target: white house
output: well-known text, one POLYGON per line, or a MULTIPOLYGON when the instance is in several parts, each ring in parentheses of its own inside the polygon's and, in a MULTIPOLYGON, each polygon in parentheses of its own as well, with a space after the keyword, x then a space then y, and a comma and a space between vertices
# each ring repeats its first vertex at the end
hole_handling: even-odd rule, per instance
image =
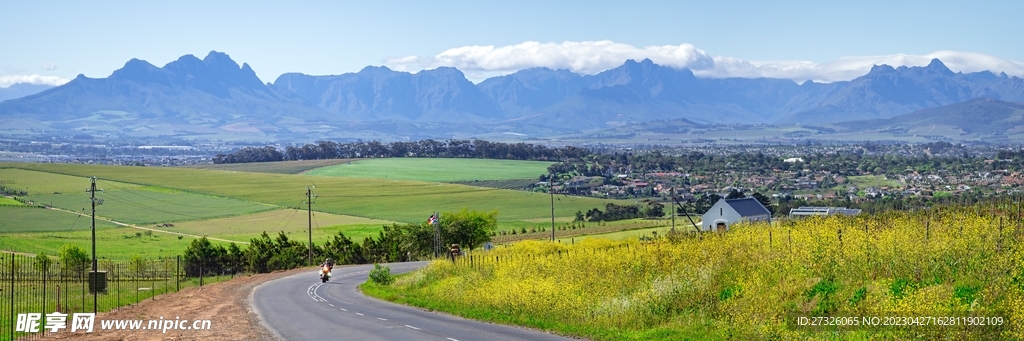
POLYGON ((751 221, 762 221, 771 222, 771 212, 753 197, 737 199, 721 199, 706 212, 702 217, 702 224, 701 229, 704 231, 727 231, 730 225, 742 220, 751 221))

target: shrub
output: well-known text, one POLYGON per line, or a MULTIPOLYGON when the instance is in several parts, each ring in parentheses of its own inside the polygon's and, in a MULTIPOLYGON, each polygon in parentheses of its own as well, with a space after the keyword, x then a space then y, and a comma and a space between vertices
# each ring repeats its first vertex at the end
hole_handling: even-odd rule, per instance
POLYGON ((375 264, 374 269, 369 272, 369 279, 373 282, 382 285, 387 285, 391 284, 394 280, 394 276, 390 272, 390 268, 386 266, 382 266, 379 264, 375 264))

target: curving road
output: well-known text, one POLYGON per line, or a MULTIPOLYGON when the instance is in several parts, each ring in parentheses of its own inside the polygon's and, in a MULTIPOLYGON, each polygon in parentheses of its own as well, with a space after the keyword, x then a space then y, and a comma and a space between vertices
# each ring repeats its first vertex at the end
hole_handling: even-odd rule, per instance
MULTIPOLYGON (((250 304, 260 318, 263 325, 283 340, 423 340, 463 341, 474 340, 572 340, 564 337, 527 329, 481 322, 423 310, 370 298, 357 291, 356 287, 367 280, 367 275, 372 265, 335 267, 331 281, 321 284, 314 270, 264 283, 255 289, 250 299, 250 304)), ((394 274, 408 272, 424 266, 426 262, 388 264, 394 274)))

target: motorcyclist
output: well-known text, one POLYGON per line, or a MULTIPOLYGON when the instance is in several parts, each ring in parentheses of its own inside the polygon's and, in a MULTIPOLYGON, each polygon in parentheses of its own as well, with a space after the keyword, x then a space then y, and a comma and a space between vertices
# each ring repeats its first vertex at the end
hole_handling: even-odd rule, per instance
POLYGON ((326 266, 327 267, 331 270, 333 270, 333 267, 334 263, 330 258, 326 258, 320 265, 322 267, 326 266))
POLYGON ((320 264, 320 268, 322 269, 326 268, 327 271, 326 274, 321 273, 321 276, 327 275, 325 276, 329 279, 331 276, 331 272, 333 269, 334 262, 329 258, 327 258, 320 264))

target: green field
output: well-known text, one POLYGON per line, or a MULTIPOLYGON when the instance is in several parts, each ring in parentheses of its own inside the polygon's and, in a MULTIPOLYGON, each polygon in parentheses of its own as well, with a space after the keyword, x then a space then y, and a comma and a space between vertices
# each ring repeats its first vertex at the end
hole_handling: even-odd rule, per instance
POLYGON ((217 164, 185 166, 185 168, 232 171, 266 173, 289 174, 298 174, 312 169, 356 161, 361 159, 331 159, 329 160, 310 160, 290 161, 268 162, 245 163, 217 164))
POLYGON ((887 179, 884 175, 865 175, 861 176, 852 176, 846 177, 849 183, 859 188, 874 187, 881 187, 885 186, 892 187, 898 187, 902 186, 899 181, 887 179))
MULTIPOLYGON (((422 222, 435 211, 457 211, 464 208, 482 211, 499 210, 498 220, 520 220, 546 217, 550 215, 550 200, 547 194, 428 182, 338 177, 314 177, 294 175, 218 171, 176 168, 53 164, 3 164, 27 169, 83 175, 95 175, 106 181, 114 181, 151 184, 215 196, 220 196, 287 207, 300 207, 305 198, 306 187, 315 184, 317 197, 313 209, 323 212, 402 222, 422 222)), ((558 216, 572 216, 576 211, 605 206, 608 201, 627 205, 634 202, 586 198, 575 198, 555 209, 558 216)))
MULTIPOLYGON (((91 222, 88 215, 81 216, 71 213, 37 207, 0 207, 0 229, 0 236, 8 237, 3 233, 18 232, 34 232, 80 230, 89 230, 91 222)), ((117 227, 117 225, 97 219, 97 229, 103 229, 117 227)))
POLYGON ((339 177, 370 178, 438 182, 470 181, 477 180, 534 179, 548 173, 547 168, 553 162, 505 160, 450 158, 383 158, 379 159, 371 159, 314 169, 303 174, 307 175, 339 177))
MULTIPOLYGON (((123 259, 136 255, 150 257, 180 255, 194 236, 206 236, 245 243, 265 231, 273 237, 281 230, 292 240, 307 240, 308 219, 304 207, 306 186, 314 185, 313 241, 319 245, 341 232, 357 242, 369 236, 376 236, 385 224, 425 221, 434 211, 451 212, 465 208, 481 211, 498 210, 498 230, 544 225, 550 218, 550 196, 540 193, 432 182, 366 178, 330 177, 182 168, 54 164, 0 163, 0 179, 12 187, 29 191, 25 199, 74 212, 89 211, 88 176, 96 176, 102 205, 97 206, 97 216, 169 232, 165 233, 126 228, 113 228, 112 224, 97 219, 100 257, 123 259), (172 233, 187 234, 182 239, 172 233)), ((79 218, 73 212, 9 206, 0 208, 1 250, 53 254, 65 243, 89 248, 90 242, 87 217, 79 218)), ((556 201, 556 221, 567 225, 577 210, 585 211, 612 202, 628 205, 632 202, 562 197, 556 201)), ((224 241, 210 240, 224 246, 224 241)))
MULTIPOLYGON (((156 232, 147 234, 146 231, 127 227, 99 229, 96 232, 98 258, 121 259, 129 259, 132 255, 137 255, 152 259, 158 257, 172 257, 182 254, 185 249, 194 238, 186 236, 179 240, 177 236, 156 232)), ((0 250, 21 252, 34 254, 42 252, 52 256, 65 244, 71 244, 76 245, 91 253, 91 233, 87 222, 80 221, 73 230, 41 232, 26 232, 4 233, 0 234, 0 250)), ((227 243, 211 240, 214 245, 227 245, 227 243)), ((98 226, 101 221, 97 220, 98 226)))
MULTIPOLYGON (((265 231, 273 237, 280 231, 292 237, 301 235, 303 241, 307 239, 309 220, 306 210, 286 209, 270 211, 224 218, 176 223, 169 227, 157 227, 158 229, 174 232, 213 237, 231 240, 248 241, 265 231)), ((376 234, 383 225, 389 225, 394 222, 357 217, 338 215, 320 212, 313 212, 313 238, 318 240, 336 235, 339 231, 351 238, 360 240, 367 236, 376 234)))
MULTIPOLYGON (((136 224, 148 224, 189 220, 206 219, 214 217, 235 215, 268 210, 276 207, 227 198, 167 191, 160 191, 149 189, 119 189, 120 184, 106 181, 99 181, 98 187, 105 187, 105 191, 97 193, 96 197, 104 200, 102 205, 97 206, 97 215, 121 222, 136 224)), ((26 198, 37 202, 78 212, 83 208, 89 210, 89 193, 77 192, 69 194, 32 195, 26 198)))
POLYGON ((21 206, 25 205, 20 202, 12 198, 6 197, 0 197, 0 205, 6 205, 21 206))
MULTIPOLYGON (((0 179, 7 187, 28 192, 29 196, 36 195, 60 193, 85 193, 85 191, 90 185, 89 175, 72 176, 10 168, 5 168, 11 165, 20 165, 18 164, 0 164, 0 179)), ((139 186, 128 184, 116 184, 120 188, 133 188, 139 186)))

